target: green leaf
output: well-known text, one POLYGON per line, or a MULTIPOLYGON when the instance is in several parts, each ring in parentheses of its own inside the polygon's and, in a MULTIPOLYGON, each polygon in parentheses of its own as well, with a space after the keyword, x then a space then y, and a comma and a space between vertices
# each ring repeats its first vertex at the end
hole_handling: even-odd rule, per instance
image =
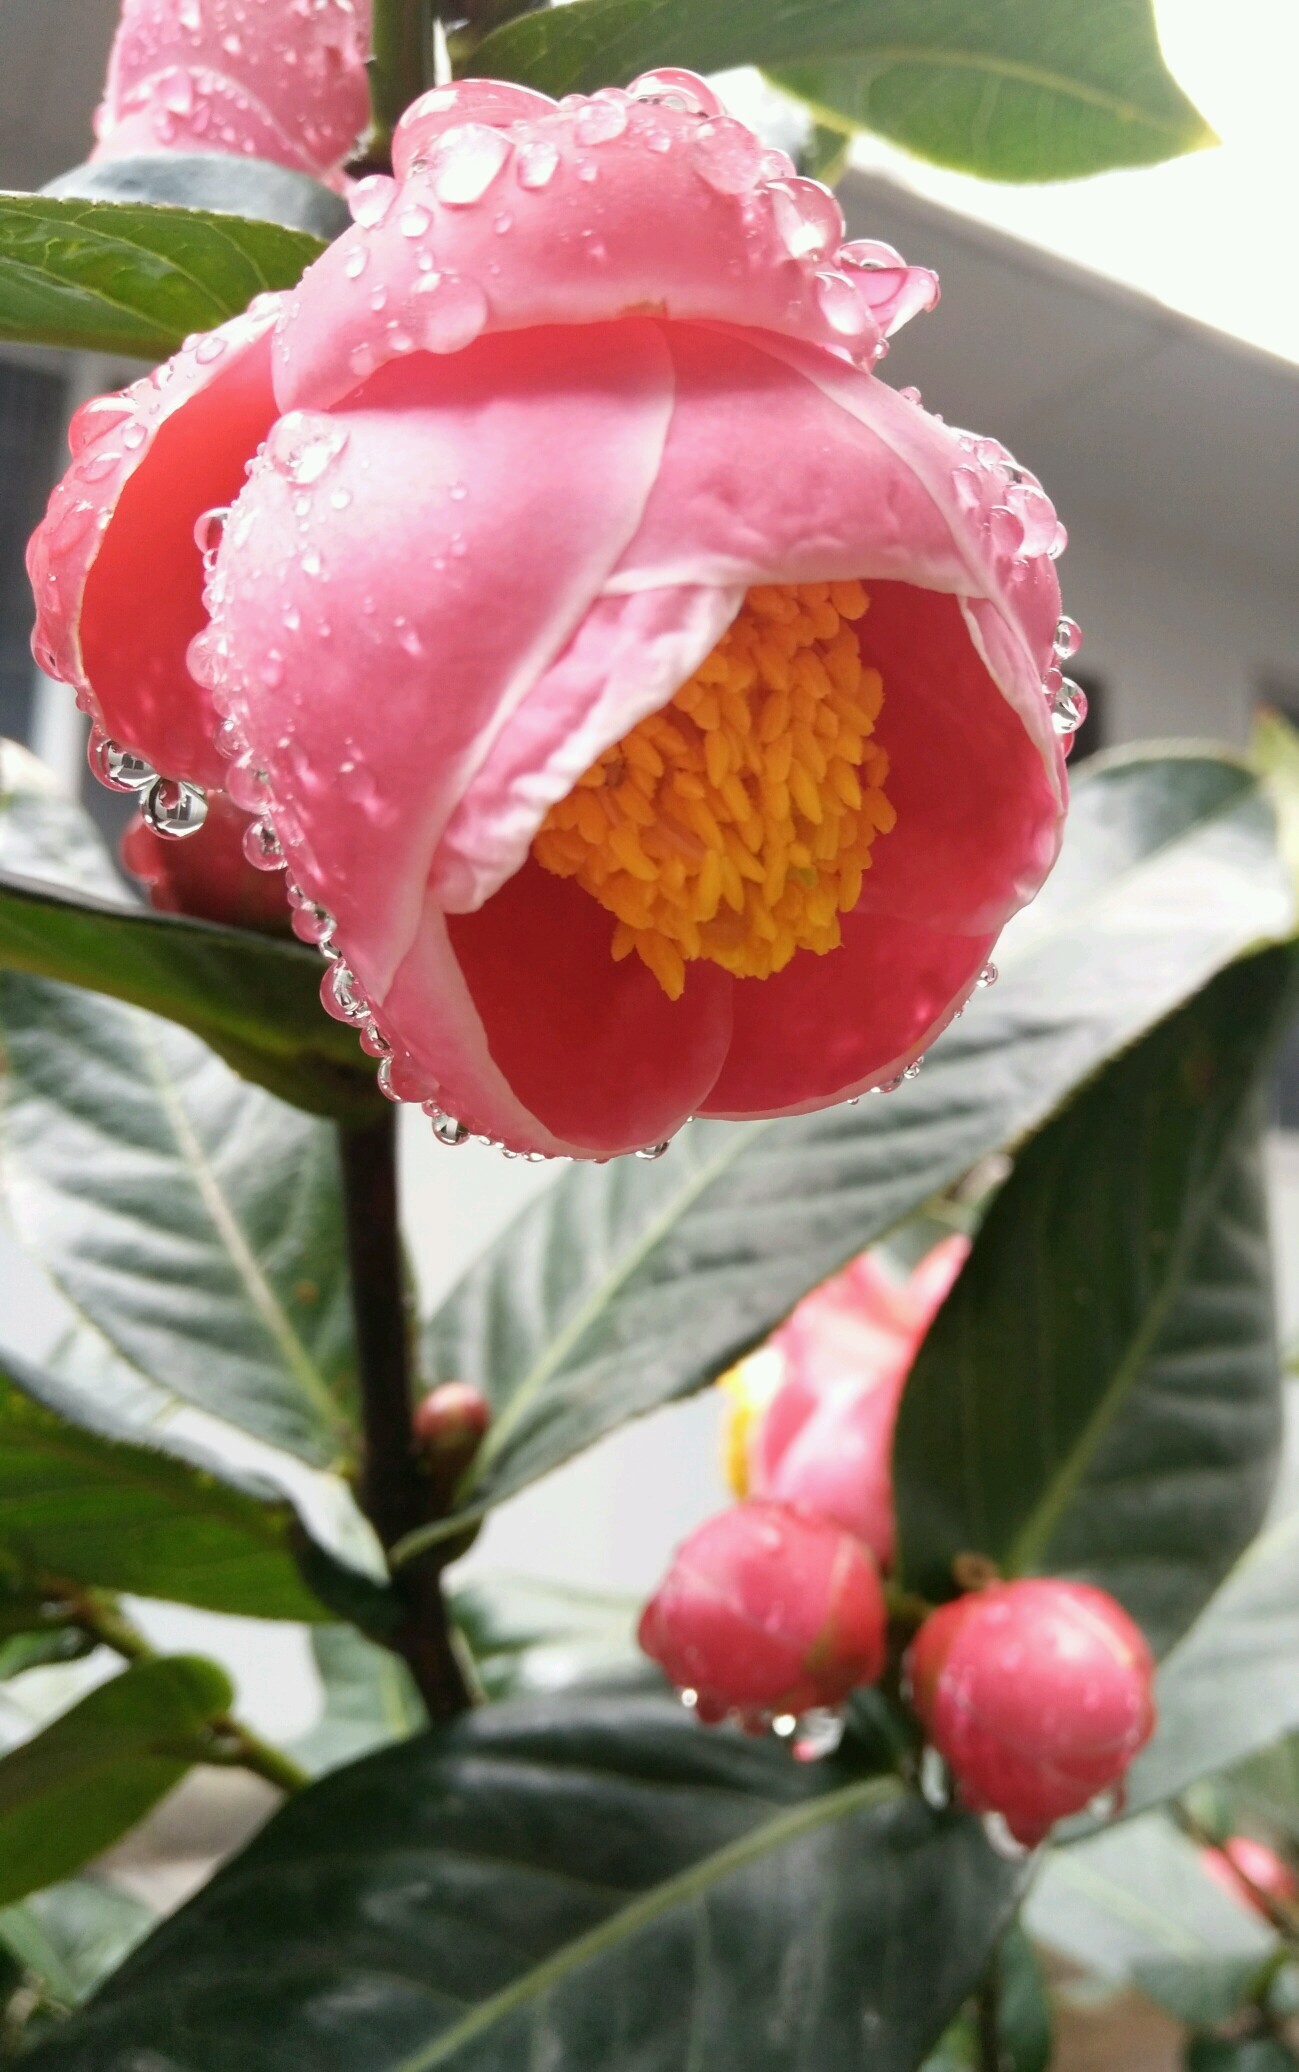
POLYGON ((1244 1814, 1247 1825, 1260 1821, 1294 1845, 1299 1842, 1299 1735, 1289 1734, 1226 1772, 1217 1782, 1237 1817, 1244 1814))
POLYGON ((1176 1795, 1195 1780, 1234 1765, 1299 1726, 1299 1509, 1275 1517, 1245 1552, 1190 1631, 1162 1665, 1156 1689, 1159 1718, 1156 1734, 1129 1772, 1129 1802, 1136 1808, 1176 1795))
POLYGON ((1292 2051, 1281 2041, 1268 2037, 1219 2038, 1210 2036, 1201 2036, 1190 2039, 1184 2061, 1186 2072, 1294 2072, 1296 2060, 1292 2051))
POLYGON ((70 2010, 81 2003, 118 1965, 153 1924, 154 1916, 140 1901, 91 1876, 58 1883, 0 1911, 0 1943, 38 1986, 44 1999, 70 2010))
MULTIPOLYGON (((227 1613, 310 1621, 326 1617, 323 1606, 302 1581, 294 1555, 306 1529, 281 1488, 221 1462, 214 1455, 174 1440, 168 1453, 142 1439, 140 1427, 74 1387, 7 1355, 0 1364, 0 1546, 24 1573, 43 1579, 45 1597, 57 1597, 61 1586, 87 1585, 187 1603, 227 1613)), ((23 1636, 50 1644, 78 1636, 49 1633, 23 1636)))
POLYGON ((707 72, 749 63, 775 68, 779 84, 804 96, 834 124, 867 127, 941 163, 1000 179, 1042 181, 1166 159, 1216 140, 1164 66, 1149 0, 1003 0, 973 7, 968 0, 727 0, 727 5, 700 5, 697 0, 574 0, 574 4, 523 16, 489 34, 472 55, 471 70, 479 76, 516 79, 555 95, 626 82, 644 70, 670 64, 707 72))
POLYGON ((319 1466, 346 1463, 354 1450, 353 1356, 335 1131, 286 1108, 238 1078, 189 1033, 133 1009, 69 988, 6 972, 0 975, 0 1047, 6 1068, 0 1117, 0 1186, 18 1234, 67 1297, 123 1355, 173 1394, 319 1466))
MULTIPOLYGON (((1047 2072, 1052 2052, 1052 2018, 1048 1990, 1037 1955, 1019 1924, 1012 1922, 996 1954, 1000 2059, 999 2072, 1047 2072)), ((976 2012, 972 2006, 966 2009, 941 2040, 936 2052, 926 2061, 920 2072, 985 2072, 976 2012)))
POLYGON ((316 2072, 512 2072, 528 2061, 580 2072, 673 2072, 809 2072, 868 2061, 872 2072, 910 2072, 970 1988, 1015 1899, 1020 1873, 993 1856, 974 1820, 936 1814, 893 1779, 856 1775, 838 1759, 799 1766, 776 1746, 700 1730, 670 1700, 608 1697, 494 1706, 356 1764, 299 1795, 201 1895, 138 1950, 87 2011, 31 2056, 34 2072, 121 2072, 157 2057, 172 2072, 208 2072, 219 2063, 257 2072, 303 2063, 316 2072))
POLYGON ((0 337, 17 341, 131 355, 154 361, 170 356, 189 332, 209 330, 244 310, 259 293, 293 286, 324 245, 306 232, 210 211, 129 202, 0 193, 0 337))
POLYGON ((1024 1907, 1024 1922, 1033 1938, 1110 1985, 1159 1986, 1170 1991, 1177 1976, 1185 1987, 1199 1975, 1199 1990, 1211 1998, 1212 2011, 1231 2011, 1277 1949, 1277 1937, 1263 1920, 1210 1878, 1202 1866, 1198 1849, 1161 1814, 1149 1813, 1048 1853, 1024 1907))
POLYGON ((1289 947, 1238 963, 1101 1075, 1027 1147, 984 1221, 969 1262, 921 1348, 902 1402, 894 1458, 901 1570, 908 1585, 929 1595, 951 1594, 953 1557, 966 1550, 992 1558, 1007 1573, 1080 1573, 1119 1597, 1158 1646, 1168 1646, 1195 1616, 1263 1519, 1279 1452, 1281 1399, 1263 1175, 1260 1082, 1293 1006, 1297 957, 1289 947))
POLYGON ((312 1651, 323 1689, 323 1714, 313 1729, 290 1747, 288 1753, 314 1775, 323 1774, 427 1728, 427 1714, 409 1671, 397 1654, 373 1643, 347 1625, 319 1626, 311 1636, 312 1651))
MULTIPOLYGON (((43 1630, 34 1623, 31 1630, 14 1634, 0 1643, 0 1683, 22 1674, 31 1668, 53 1666, 81 1659, 93 1650, 94 1640, 75 1626, 55 1624, 43 1630)), ((33 1622, 39 1613, 34 1609, 33 1622)))
POLYGON ((495 1699, 563 1689, 569 1685, 600 1680, 643 1664, 634 1640, 640 1606, 633 1600, 515 1576, 498 1576, 460 1586, 452 1595, 452 1612, 473 1657, 478 1677, 489 1698, 495 1699))
POLYGON ((8 1905, 36 1889, 66 1877, 125 1833, 180 1779, 197 1758, 200 1733, 226 1712, 234 1697, 228 1678, 214 1663, 180 1656, 137 1663, 94 1691, 29 1740, 0 1759, 0 1905, 8 1905))
POLYGON ((1224 753, 1131 753, 1079 778, 1062 860, 1035 905, 1008 930, 998 954, 1002 977, 937 1044, 921 1077, 889 1098, 780 1123, 690 1125, 659 1163, 571 1168, 463 1280, 428 1328, 427 1359, 434 1378, 466 1378, 490 1396, 497 1414, 447 1533, 629 1418, 697 1389, 765 1334, 805 1291, 1006 1142, 1040 1125, 1065 1096, 1250 945, 1290 933, 1295 897, 1276 847, 1274 818, 1251 769, 1224 753))
POLYGON ((319 999, 322 960, 302 944, 128 905, 107 853, 85 811, 54 792, 47 771, 15 743, 0 743, 0 966, 102 992, 169 1018, 197 1034, 243 1076, 310 1111, 358 1119, 376 1112, 382 1100, 352 1032, 325 1015, 319 999))
POLYGON ((351 219, 345 199, 310 176, 264 159, 241 157, 229 152, 182 152, 167 150, 83 163, 46 184, 42 194, 61 198, 157 205, 248 219, 310 234, 314 240, 330 240, 349 227, 351 219))

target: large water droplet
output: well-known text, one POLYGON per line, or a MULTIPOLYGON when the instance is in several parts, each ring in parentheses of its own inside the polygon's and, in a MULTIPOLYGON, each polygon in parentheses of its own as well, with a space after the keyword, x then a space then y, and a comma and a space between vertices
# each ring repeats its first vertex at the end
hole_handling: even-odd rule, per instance
POLYGON ((457 1148, 469 1140, 470 1134, 468 1128, 454 1117, 440 1111, 431 1117, 434 1135, 440 1143, 448 1148, 457 1148))
POLYGON ((468 123, 444 133, 433 152, 430 167, 432 188, 439 201, 451 207, 470 206, 483 197, 498 176, 512 149, 511 141, 500 131, 484 124, 468 123))
POLYGON ((575 127, 578 140, 584 145, 597 145, 614 140, 626 132, 628 120, 626 97, 615 90, 601 90, 583 106, 577 117, 575 127))
POLYGON ((1050 696, 1050 714, 1053 727, 1058 736, 1070 736, 1077 732, 1087 718, 1088 704, 1086 694, 1077 683, 1066 677, 1050 696))
POLYGON ((413 296, 413 304, 420 336, 426 349, 438 353, 452 353, 462 350, 480 335, 486 324, 489 312, 487 298, 476 282, 452 273, 435 273, 427 275, 417 282, 413 296))
POLYGON ((417 202, 403 209, 398 220, 398 226, 403 237, 412 240, 422 237, 428 231, 432 219, 428 211, 417 202))
POLYGON ((829 326, 836 334, 850 344, 859 343, 873 328, 872 322, 851 282, 841 274, 827 271, 817 274, 817 296, 819 307, 829 326))
POLYGON ((763 150, 761 143, 745 125, 728 116, 720 116, 702 124, 691 137, 691 160, 700 177, 718 193, 740 195, 751 190, 759 179, 763 150))
POLYGON ((319 480, 346 448, 349 435, 344 427, 308 412, 292 410, 276 422, 266 443, 267 458, 278 473, 300 486, 307 486, 319 480))
POLYGON ((201 788, 182 780, 159 777, 143 797, 141 812, 146 823, 157 835, 170 839, 187 839, 198 833, 207 818, 208 806, 206 795, 201 788))
POLYGON ((193 535, 195 544, 206 563, 213 562, 220 546, 229 514, 229 506, 217 506, 204 511, 195 523, 193 535))
POLYGON ((520 186, 527 190, 538 190, 548 186, 560 163, 560 154, 556 145, 547 138, 539 137, 524 142, 518 148, 516 164, 516 178, 520 186))
POLYGON ((361 1022, 368 1018, 370 1009, 358 987, 355 977, 346 963, 339 958, 325 974, 321 987, 321 998, 326 1010, 334 1019, 346 1022, 361 1022))
POLYGON ((661 104, 699 117, 714 117, 722 112, 721 103, 710 87, 696 74, 683 68, 663 67, 639 76, 627 90, 634 100, 661 104))
POLYGON ((391 207, 397 191, 397 183, 387 175, 378 174, 367 176, 355 184, 348 198, 349 209, 355 222, 365 229, 373 229, 383 222, 391 207))
POLYGON ((87 753, 92 772, 104 787, 115 792, 127 793, 145 790, 155 782, 157 773, 151 764, 131 749, 123 747, 94 727, 89 738, 87 753))
POLYGON ((798 178, 773 184, 770 191, 777 230, 788 252, 796 259, 821 259, 838 250, 844 234, 843 216, 833 194, 820 183, 798 178))
POLYGON ((1082 631, 1077 622, 1068 616, 1063 616, 1057 623, 1054 638, 1054 651, 1062 659, 1069 659, 1079 651, 1082 643, 1082 631))
POLYGON ((639 1159, 647 1161, 655 1161, 662 1157, 670 1148, 670 1139, 643 1147, 637 1150, 634 1155, 639 1159))
POLYGON ((253 868, 267 872, 274 872, 285 868, 286 859, 273 827, 269 821, 259 820, 251 823, 244 833, 242 847, 245 859, 253 868))

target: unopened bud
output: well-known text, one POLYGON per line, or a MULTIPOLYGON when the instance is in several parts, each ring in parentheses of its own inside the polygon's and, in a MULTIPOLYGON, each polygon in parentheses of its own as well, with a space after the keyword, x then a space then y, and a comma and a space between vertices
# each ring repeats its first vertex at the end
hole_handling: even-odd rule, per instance
POLYGON ((855 1687, 876 1681, 884 1665, 886 1613, 876 1568, 865 1546, 829 1521, 799 1507, 750 1499, 710 1519, 686 1541, 640 1621, 639 1642, 678 1689, 695 1692, 700 1718, 715 1722, 733 1712, 749 1720, 766 1715, 791 1717, 840 1703, 855 1687))
POLYGON ((432 1389, 417 1406, 413 1415, 413 1430, 417 1446, 427 1462, 437 1490, 448 1496, 475 1456, 490 1425, 493 1412, 483 1394, 470 1384, 451 1380, 432 1389))
POLYGON ((1034 1847, 1057 1820, 1084 1809, 1095 1796, 1120 1783, 1129 1763, 1154 1729, 1153 1660, 1141 1632, 1109 1595, 1088 1586, 1045 1579, 1027 1579, 993 1586, 940 1608, 925 1621, 908 1654, 907 1667, 912 1703, 932 1743, 946 1761, 970 1810, 1001 1813, 1016 1840, 1034 1847))

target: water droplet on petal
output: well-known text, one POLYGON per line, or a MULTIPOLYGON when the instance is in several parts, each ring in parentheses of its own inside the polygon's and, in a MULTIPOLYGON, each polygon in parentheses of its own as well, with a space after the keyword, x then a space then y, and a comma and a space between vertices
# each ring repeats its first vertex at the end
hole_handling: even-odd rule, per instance
POLYGON ((276 422, 266 443, 267 458, 278 473, 301 487, 318 481, 346 448, 349 436, 345 427, 304 411, 291 411, 276 422))
POLYGON ((1024 544, 1024 527, 1019 517, 1008 506, 996 505, 988 512, 988 526, 995 545, 1001 550, 1009 554, 1017 554, 1024 544))
POLYGON ((251 823, 244 833, 242 844, 244 858, 254 868, 268 873, 284 869, 286 860, 273 827, 268 821, 259 820, 251 823))
POLYGON ((486 324, 489 312, 487 298, 476 282, 449 272, 429 274, 416 283, 413 301, 423 345, 427 350, 438 353, 453 353, 461 350, 479 336, 486 324))
POLYGON ((228 506, 212 507, 203 512, 195 523, 193 535, 195 544, 205 561, 214 559, 219 549, 230 512, 228 506))
POLYGON ((858 343, 873 327, 870 319, 850 281, 842 275, 828 271, 817 274, 817 299, 822 313, 831 329, 847 342, 858 343))
POLYGON ((291 924, 294 932, 300 940, 323 948, 327 946, 332 936, 335 925, 333 916, 322 905, 304 899, 295 906, 291 924))
POLYGON ((539 190, 548 185, 560 163, 560 154, 556 145, 547 138, 536 138, 521 144, 518 149, 516 167, 516 178, 520 186, 527 190, 539 190))
POLYGON ((1055 653, 1063 659, 1068 659, 1077 653, 1082 643, 1082 631, 1077 622, 1068 616, 1062 616, 1055 629, 1054 644, 1055 653))
POLYGON ((680 68, 664 67, 639 76, 628 89, 631 98, 643 102, 656 102, 701 117, 715 117, 722 112, 721 103, 710 87, 696 73, 680 68))
POLYGON ((839 206, 830 190, 817 182, 798 178, 773 184, 770 189, 777 230, 788 252, 796 259, 820 259, 837 250, 843 238, 844 224, 839 206))
POLYGON ((670 1139, 637 1149, 634 1155, 639 1159, 646 1161, 654 1161, 662 1157, 670 1147, 670 1139))
POLYGON ((1052 560, 1058 559, 1068 546, 1068 533, 1063 523, 1057 522, 1051 542, 1045 551, 1052 560))
POLYGON ((429 228, 432 219, 428 211, 418 204, 413 204, 403 209, 398 221, 398 226, 403 237, 413 240, 423 236, 429 228))
POLYGON ((1065 676, 1050 698, 1050 716, 1054 730, 1058 736, 1071 736, 1081 727, 1087 717, 1088 701, 1085 693, 1077 683, 1065 676))
POLYGON ((326 972, 321 984, 321 999, 326 1010, 334 1019, 347 1022, 365 1021, 369 1016, 370 1008, 358 988, 355 976, 345 962, 339 959, 326 972))
POLYGON ((198 364, 206 366, 213 364, 227 352, 227 339, 217 334, 211 334, 201 339, 195 350, 195 358, 198 364))
POLYGON ((921 1793, 927 1804, 939 1811, 946 1808, 951 1798, 951 1782, 947 1767, 937 1749, 927 1744, 922 1751, 919 1770, 919 1784, 921 1793))
POLYGON ((104 787, 114 792, 127 793, 144 790, 153 784, 157 775, 152 765, 131 749, 122 747, 95 727, 88 742, 87 755, 92 772, 104 787))
POLYGON ((469 1140, 470 1134, 468 1128, 454 1117, 440 1111, 432 1117, 433 1134, 441 1144, 449 1148, 457 1148, 469 1140))
POLYGON ((355 184, 348 198, 349 209, 355 222, 368 229, 377 227, 386 217, 397 192, 397 183, 387 175, 377 174, 368 176, 355 184))
POLYGON ((999 976, 999 970, 995 962, 990 961, 983 966, 975 983, 978 989, 985 990, 996 984, 999 976))
POLYGON ((159 777, 143 797, 141 812, 146 824, 158 835, 170 839, 185 839, 193 836, 201 829, 207 817, 208 805, 206 795, 201 788, 182 780, 159 777))
POLYGON ((512 149, 511 140, 500 131, 485 124, 468 123, 443 133, 432 155, 430 169, 433 192, 444 205, 455 207, 470 206, 483 197, 499 174, 512 149))
POLYGON ((576 134, 580 142, 587 145, 596 145, 614 140, 626 131, 628 119, 626 98, 615 90, 600 91, 582 107, 575 124, 576 134))
POLYGON ((759 178, 763 152, 762 144, 743 123, 724 115, 705 122, 694 132, 690 142, 691 160, 700 177, 718 193, 740 195, 751 190, 759 178))

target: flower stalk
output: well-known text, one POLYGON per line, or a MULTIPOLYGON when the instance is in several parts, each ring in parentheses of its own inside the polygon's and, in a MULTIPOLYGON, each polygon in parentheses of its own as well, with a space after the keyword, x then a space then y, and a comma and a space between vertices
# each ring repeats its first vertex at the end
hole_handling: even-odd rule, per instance
MULTIPOLYGON (((386 1109, 377 1119, 355 1127, 339 1129, 364 1441, 359 1498, 386 1551, 430 1520, 437 1508, 431 1479, 422 1469, 414 1438, 410 1315, 402 1259, 397 1182, 395 1110, 386 1109)), ((404 1610, 400 1625, 385 1641, 407 1661, 432 1720, 448 1720, 472 1702, 453 1639, 440 1585, 440 1562, 432 1555, 406 1565, 393 1580, 404 1610)))
POLYGON ((434 0, 373 0, 372 53, 367 63, 372 119, 357 153, 347 169, 354 174, 390 173, 392 169, 392 141, 396 126, 408 106, 434 82, 434 0))

